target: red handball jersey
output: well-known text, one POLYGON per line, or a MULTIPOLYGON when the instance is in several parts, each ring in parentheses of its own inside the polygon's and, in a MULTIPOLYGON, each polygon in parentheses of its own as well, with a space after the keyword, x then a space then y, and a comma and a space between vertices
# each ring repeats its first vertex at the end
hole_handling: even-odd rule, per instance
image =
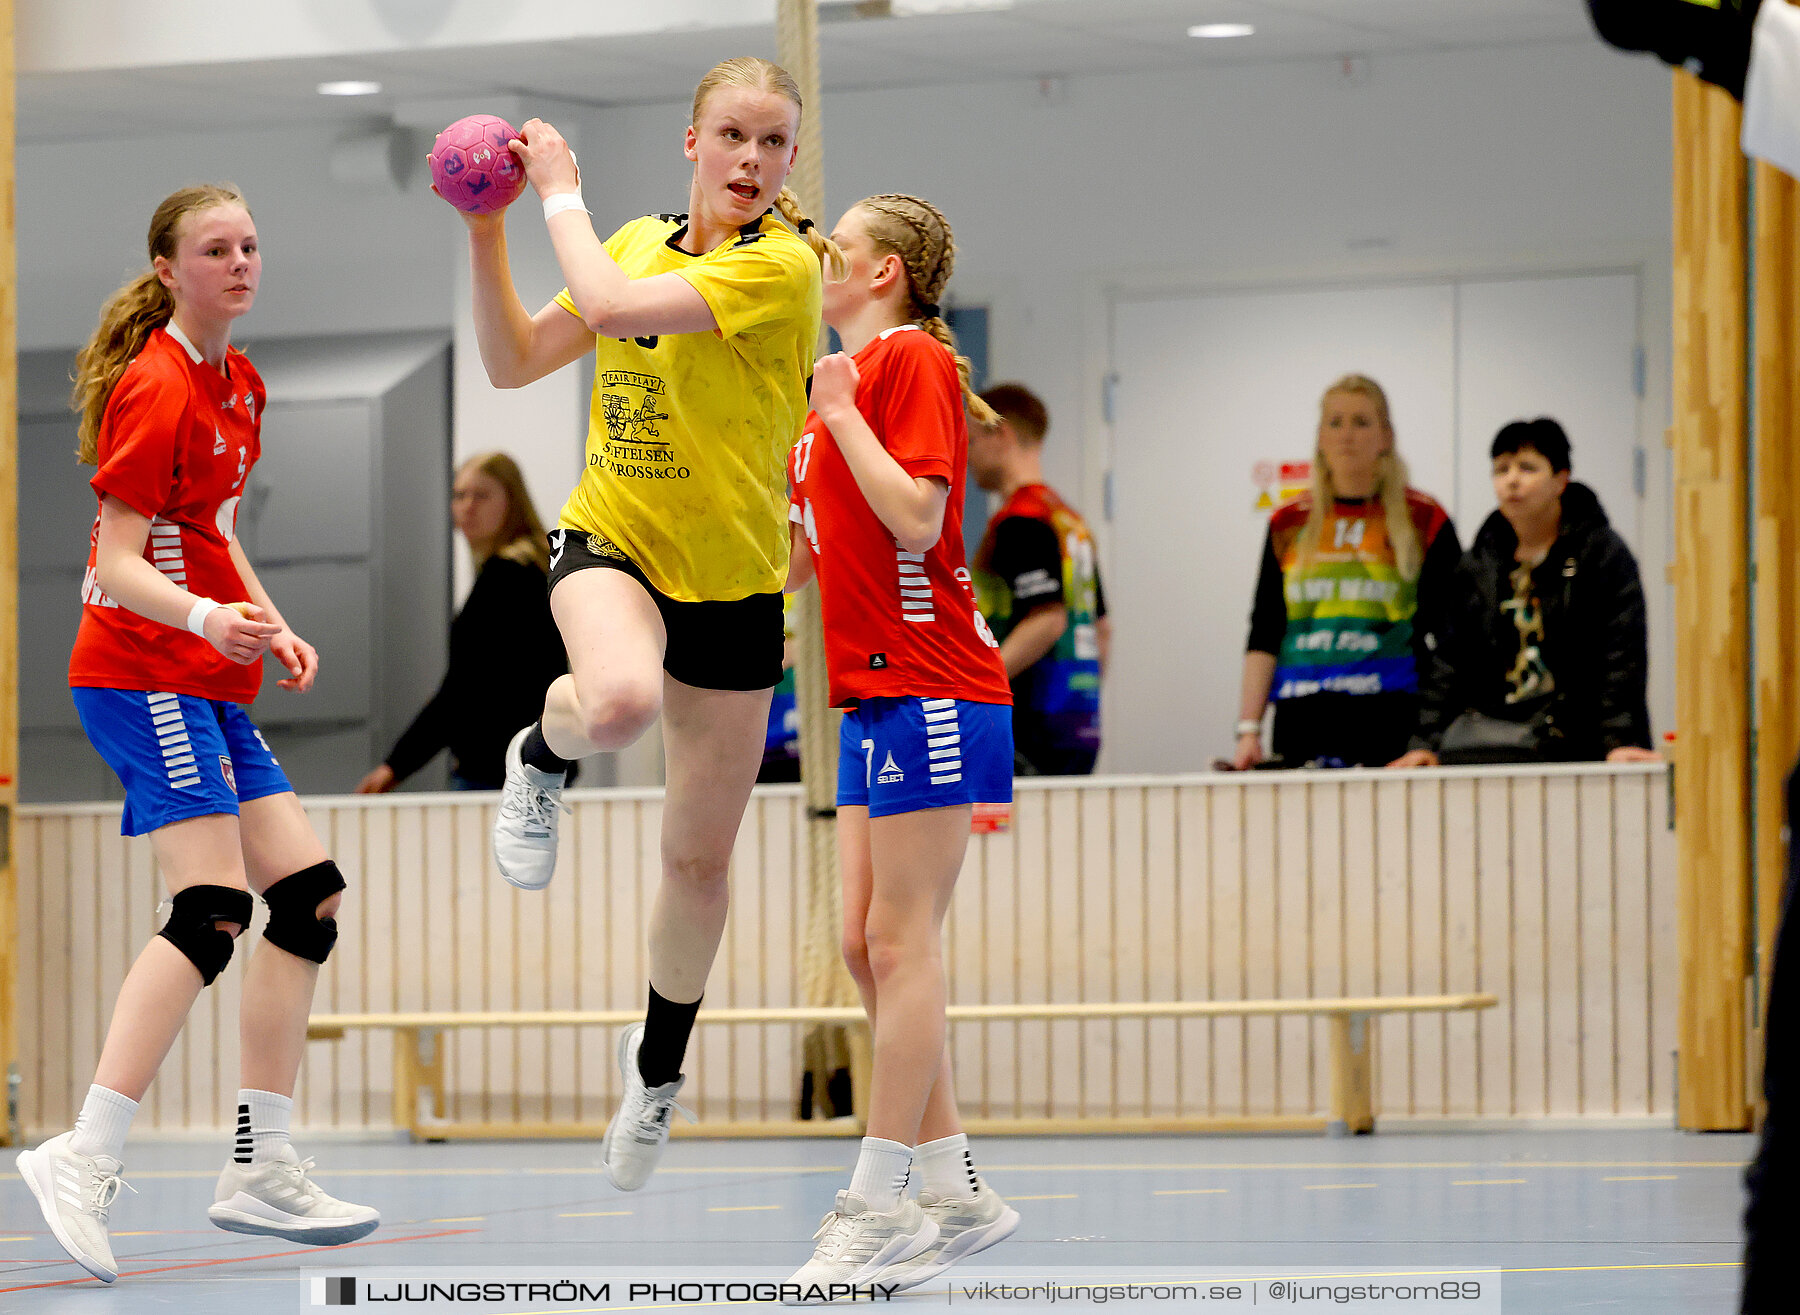
MULTIPOLYGON (((129 363, 108 401, 98 437, 98 470, 89 482, 98 495, 112 495, 152 521, 144 555, 159 571, 189 592, 224 603, 247 601, 247 592, 228 551, 248 473, 260 455, 259 430, 267 389, 245 355, 233 349, 227 356, 228 377, 214 370, 172 323, 153 333, 142 352, 129 363)), ((97 514, 82 589, 84 608, 70 663, 70 686, 171 692, 245 704, 254 700, 261 684, 261 662, 246 666, 230 662, 201 637, 134 614, 107 596, 96 582, 97 514)))
POLYGON ((928 334, 910 325, 885 332, 855 355, 860 377, 855 403, 877 437, 909 476, 944 479, 951 491, 939 541, 925 553, 905 552, 871 509, 829 430, 814 412, 790 456, 791 517, 803 526, 813 556, 821 594, 831 703, 840 707, 866 698, 914 696, 1010 705, 1011 693, 996 644, 976 607, 963 547, 961 503, 967 455, 967 434, 959 379, 951 353, 928 334))

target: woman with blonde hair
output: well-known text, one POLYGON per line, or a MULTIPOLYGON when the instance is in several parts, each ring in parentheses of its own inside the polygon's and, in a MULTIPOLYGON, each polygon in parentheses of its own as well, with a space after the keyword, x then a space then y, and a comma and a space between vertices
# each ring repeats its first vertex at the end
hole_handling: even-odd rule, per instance
POLYGON ((454 789, 500 789, 505 779, 505 748, 514 734, 537 718, 548 686, 569 668, 549 606, 546 585, 549 555, 544 529, 515 460, 503 452, 490 452, 470 457, 459 466, 453 481, 452 517, 469 548, 477 576, 450 630, 448 667, 440 687, 383 759, 356 787, 356 793, 386 793, 447 747, 451 757, 450 782, 454 789))
POLYGON ((831 703, 846 709, 840 732, 836 822, 843 883, 844 953, 872 1026, 873 1070, 866 1133, 851 1179, 818 1229, 814 1258, 794 1276, 803 1293, 878 1282, 910 1288, 1013 1233, 1020 1216, 977 1174, 958 1115, 948 1054, 941 926, 965 855, 974 804, 1011 802, 1013 755, 1011 693, 998 645, 977 608, 964 555, 960 510, 969 448, 965 409, 983 424, 996 420, 988 405, 969 391, 968 372, 938 305, 954 266, 955 241, 943 213, 918 197, 886 193, 862 200, 842 217, 832 235, 849 260, 849 276, 825 288, 824 318, 840 335, 844 351, 819 362, 812 395, 814 411, 791 458, 794 588, 816 575, 820 587, 831 703))
POLYGON ((804 215, 784 185, 797 156, 802 98, 792 76, 774 64, 747 56, 714 66, 697 86, 683 150, 693 165, 686 213, 636 218, 603 242, 583 204, 574 156, 553 127, 533 118, 511 145, 538 195, 567 288, 533 316, 521 303, 508 269, 504 214, 467 215, 476 337, 491 383, 519 388, 594 352, 596 365, 585 469, 551 533, 550 602, 572 669, 549 687, 539 719, 512 739, 493 844, 497 867, 512 885, 541 890, 554 875, 561 790, 575 760, 632 744, 661 716, 667 780, 662 829, 663 875, 650 917, 647 1019, 622 1034, 617 1052, 625 1097, 603 1140, 602 1161, 614 1186, 634 1191, 648 1179, 666 1141, 691 1028, 724 929, 731 848, 760 765, 772 692, 783 669, 782 588, 789 569, 785 460, 802 427, 819 326, 823 261, 841 277, 842 255, 804 215))
POLYGON ((1397 451, 1388 399, 1376 381, 1353 373, 1334 382, 1322 396, 1310 490, 1272 513, 1264 548, 1244 665, 1234 766, 1242 771, 1263 761, 1262 717, 1269 702, 1275 703, 1272 752, 1281 766, 1384 766, 1406 750, 1417 719, 1420 657, 1455 575, 1461 551, 1448 514, 1432 497, 1409 486, 1407 466, 1397 451))
POLYGON ((108 1233, 130 1122, 200 993, 224 971, 261 895, 269 918, 244 973, 240 1015, 240 1075, 235 1144, 207 1215, 218 1228, 319 1246, 351 1242, 379 1226, 378 1211, 334 1199, 318 1187, 288 1139, 292 1104, 316 979, 338 936, 335 918, 345 885, 246 707, 258 696, 265 653, 287 668, 279 687, 304 694, 318 673, 318 653, 289 627, 253 571, 235 535, 237 512, 259 449, 266 391, 253 365, 229 341, 234 322, 251 309, 260 282, 261 256, 255 226, 241 193, 223 185, 173 192, 155 210, 147 239, 152 268, 114 293, 77 365, 73 405, 81 413, 79 459, 90 466, 97 503, 68 679, 84 731, 124 786, 123 834, 148 836, 170 898, 167 922, 137 957, 121 985, 96 1070, 73 1130, 20 1155, 17 1162, 57 1242, 90 1274, 109 1284, 119 1276, 108 1233))

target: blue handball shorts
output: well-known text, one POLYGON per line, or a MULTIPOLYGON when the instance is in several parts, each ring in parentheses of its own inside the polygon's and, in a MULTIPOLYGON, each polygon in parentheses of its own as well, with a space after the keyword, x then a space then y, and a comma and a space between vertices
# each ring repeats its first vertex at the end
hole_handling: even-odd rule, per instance
POLYGON ((837 806, 867 806, 872 818, 974 803, 1006 803, 1012 800, 1013 754, 1011 706, 952 700, 909 697, 871 698, 846 711, 841 723, 837 806))
POLYGON ((263 738, 241 705, 174 693, 75 687, 71 692, 87 737, 123 785, 126 797, 121 830, 125 836, 143 835, 180 820, 216 814, 238 815, 240 803, 291 791, 292 786, 263 738))

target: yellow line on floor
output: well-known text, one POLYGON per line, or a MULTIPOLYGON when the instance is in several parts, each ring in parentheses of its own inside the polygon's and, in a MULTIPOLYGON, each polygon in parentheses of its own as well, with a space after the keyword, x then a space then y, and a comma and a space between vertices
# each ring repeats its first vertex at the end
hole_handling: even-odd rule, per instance
POLYGON ((633 1215, 633 1211, 620 1211, 578 1212, 561 1213, 558 1217, 567 1218, 618 1217, 633 1215))
POLYGON ((465 1217, 435 1218, 428 1221, 435 1224, 440 1224, 456 1222, 485 1222, 485 1216, 471 1216, 465 1217))
POLYGON ((721 1207, 708 1207, 708 1212, 738 1212, 761 1211, 773 1211, 783 1209, 777 1204, 769 1205, 756 1205, 721 1207))
POLYGON ((0 1243, 5 1243, 30 1241, 35 1239, 27 1235, 20 1236, 12 1236, 0 1237, 0 1243))
POLYGON ((1352 1183, 1350 1184, 1319 1184, 1303 1185, 1303 1190, 1339 1190, 1374 1189, 1378 1184, 1370 1183, 1352 1183))
POLYGON ((1451 1185, 1460 1186, 1507 1185, 1519 1185, 1527 1183, 1527 1179, 1506 1179, 1502 1180, 1455 1180, 1451 1185))
POLYGON ((1053 1194, 1051 1195, 1013 1195, 1006 1198, 1011 1201, 1036 1201, 1077 1199, 1077 1194, 1053 1194))
POLYGON ((1606 1182, 1639 1182, 1678 1181, 1679 1175, 1669 1175, 1627 1176, 1610 1176, 1602 1179, 1606 1182))
POLYGON ((1210 1188, 1206 1189, 1165 1189, 1152 1191, 1154 1196, 1171 1196, 1205 1194, 1225 1194, 1228 1189, 1220 1188, 1210 1188))

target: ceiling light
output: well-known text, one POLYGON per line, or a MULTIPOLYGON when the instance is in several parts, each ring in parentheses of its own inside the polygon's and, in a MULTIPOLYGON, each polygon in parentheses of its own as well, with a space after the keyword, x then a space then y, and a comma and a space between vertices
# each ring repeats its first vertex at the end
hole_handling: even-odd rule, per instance
POLYGON ((1214 23, 1191 26, 1188 30, 1188 35, 1193 38, 1214 39, 1245 37, 1253 35, 1255 30, 1253 25, 1241 23, 1214 23))
POLYGON ((382 83, 374 81, 352 80, 320 82, 317 86, 318 94, 326 96, 356 97, 379 94, 382 90, 382 83))

